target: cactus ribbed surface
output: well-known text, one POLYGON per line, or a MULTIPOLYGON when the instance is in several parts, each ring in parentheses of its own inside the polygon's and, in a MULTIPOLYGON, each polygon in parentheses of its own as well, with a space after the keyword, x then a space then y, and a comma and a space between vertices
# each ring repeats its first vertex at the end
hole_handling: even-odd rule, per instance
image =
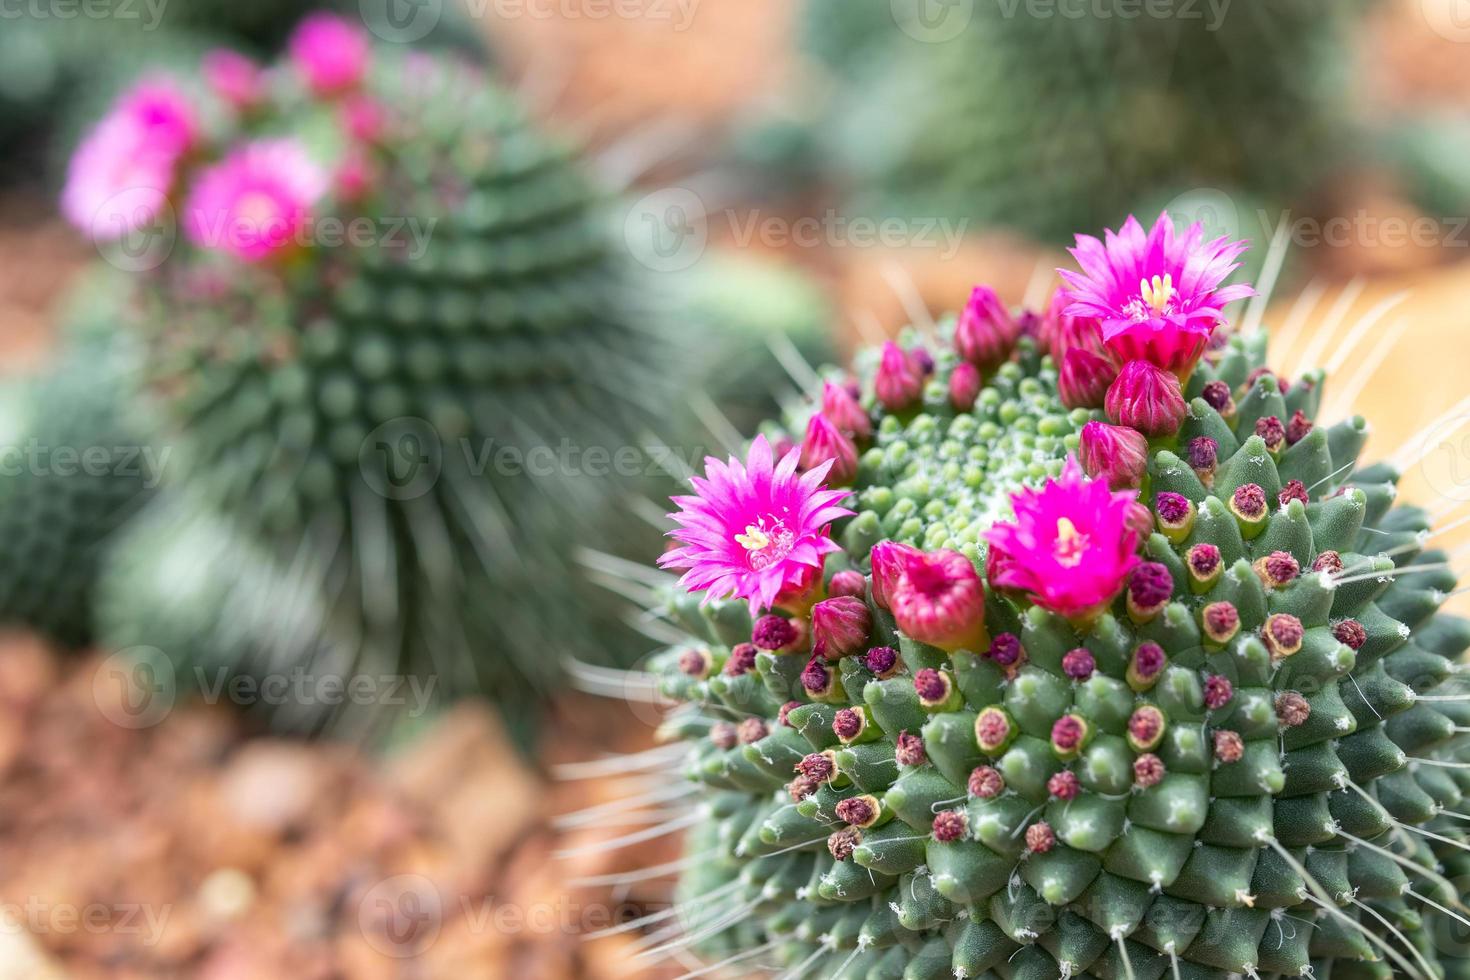
MULTIPOLYGON (((863 419, 822 408, 860 447, 844 518, 835 521, 821 584, 762 609, 674 589, 663 612, 688 637, 651 658, 652 683, 676 702, 662 733, 686 746, 628 766, 678 765, 697 788, 677 895, 683 940, 661 936, 657 956, 684 944, 736 975, 759 966, 822 978, 1144 978, 1469 976, 1458 929, 1466 861, 1464 732, 1470 731, 1470 702, 1457 679, 1470 621, 1439 611, 1456 578, 1429 538, 1428 512, 1396 502, 1396 470, 1360 459, 1368 429, 1363 418, 1318 419, 1324 375, 1280 376, 1269 369, 1264 334, 1218 336, 1185 382, 1172 430, 1151 435, 1131 482, 1148 508, 1131 577, 1094 609, 1072 611, 1015 588, 1006 568, 1020 552, 991 543, 1001 521, 1021 520, 1025 487, 1066 487, 1070 453, 1125 470, 1126 453, 1099 453, 1088 444, 1105 414, 1058 390, 1057 335, 1045 326, 1013 338, 975 396, 964 357, 912 335, 905 342, 927 379, 917 399, 891 387, 895 348, 858 359, 863 419), (941 593, 940 623, 970 607, 969 639, 933 646, 913 636, 934 622, 905 612, 941 593)), ((1042 549, 1065 570, 1096 532, 1074 511, 1042 549)), ((1130 382, 1131 362, 1110 389, 1107 418, 1142 420, 1111 393, 1130 382)), ((763 522, 736 538, 755 557, 774 540, 763 522)), ((1096 573, 1086 562, 1044 586, 1096 573)))
POLYGON ((107 541, 152 496, 168 457, 142 439, 130 421, 126 385, 116 357, 101 348, 83 347, 34 378, 8 381, 1 396, 4 457, 0 462, 0 523, 6 544, 0 566, 0 623, 31 626, 64 646, 81 646, 92 638, 91 604, 95 581, 107 541))

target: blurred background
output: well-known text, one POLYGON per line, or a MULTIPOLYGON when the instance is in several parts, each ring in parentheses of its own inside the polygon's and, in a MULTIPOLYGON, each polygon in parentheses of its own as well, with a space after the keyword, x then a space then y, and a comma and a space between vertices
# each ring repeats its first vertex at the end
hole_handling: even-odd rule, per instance
POLYGON ((1445 516, 1465 500, 1466 310, 1470 294, 1470 4, 1452 0, 349 0, 315 6, 289 0, 21 0, 0 4, 0 522, 0 978, 275 978, 600 977, 664 975, 627 959, 660 929, 619 925, 668 907, 666 867, 680 852, 656 792, 674 773, 626 773, 603 757, 656 744, 658 701, 622 673, 662 638, 640 607, 668 602, 641 571, 659 552, 665 498, 705 455, 735 446, 804 389, 814 366, 961 304, 977 282, 1016 305, 1044 309, 1071 236, 1161 211, 1255 243, 1245 275, 1268 295, 1274 366, 1286 376, 1322 364, 1333 378, 1327 412, 1373 419, 1372 453, 1406 467, 1405 491, 1445 516), (180 167, 205 168, 248 139, 294 138, 331 169, 317 219, 274 265, 227 254, 181 223, 180 187, 136 217, 138 154, 99 171, 82 163, 137 85, 170 85, 197 109, 180 167), (345 89, 315 74, 305 16, 318 41, 356 52, 361 74, 345 89), (633 811, 610 802, 643 789, 651 802, 633 811))

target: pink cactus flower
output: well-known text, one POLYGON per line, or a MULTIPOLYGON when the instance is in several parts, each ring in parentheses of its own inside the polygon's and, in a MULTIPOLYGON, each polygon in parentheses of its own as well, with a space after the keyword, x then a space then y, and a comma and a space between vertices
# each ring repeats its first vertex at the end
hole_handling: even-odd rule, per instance
POLYGON ((194 147, 198 138, 198 122, 195 110, 181 89, 170 79, 158 77, 143 80, 127 92, 79 146, 70 161, 60 205, 66 219, 98 242, 115 240, 154 223, 168 207, 168 194, 175 181, 179 159, 194 147))
POLYGON ((365 75, 370 55, 370 43, 365 32, 344 18, 330 13, 314 13, 302 20, 289 40, 289 50, 292 60, 313 91, 320 95, 336 94, 356 87, 365 75))
POLYGON ((1089 476, 1106 480, 1111 489, 1116 490, 1139 487, 1147 470, 1148 448, 1146 437, 1134 429, 1092 421, 1083 426, 1080 436, 1078 455, 1083 469, 1089 476))
POLYGON ((265 80, 260 66, 244 55, 228 49, 216 49, 204 54, 201 67, 203 76, 211 91, 223 101, 237 110, 247 110, 259 104, 265 93, 265 80))
POLYGON ((1180 238, 1165 212, 1147 233, 1135 217, 1130 216, 1119 232, 1106 231, 1104 240, 1080 234, 1070 251, 1083 271, 1060 270, 1071 302, 1064 311, 1071 316, 1097 318, 1107 347, 1121 360, 1144 360, 1186 378, 1204 352, 1227 304, 1255 293, 1248 284, 1220 285, 1240 264, 1236 261, 1247 248, 1247 242, 1231 242, 1224 236, 1206 243, 1202 224, 1193 223, 1180 238))
POLYGON ((310 219, 312 210, 331 183, 326 172, 313 161, 301 144, 291 138, 247 143, 199 174, 184 209, 183 224, 187 237, 201 248, 226 251, 247 262, 258 262, 281 255, 299 243, 300 234, 310 219))
POLYGON ((957 352, 965 360, 981 368, 992 369, 1008 359, 1020 335, 1020 328, 994 290, 986 286, 976 286, 959 318, 955 328, 954 341, 957 352))
POLYGON ((821 415, 825 417, 839 430, 855 440, 867 439, 871 434, 871 421, 854 396, 844 386, 828 381, 823 384, 821 415))
POLYGON ((708 599, 734 596, 747 600, 753 613, 772 605, 783 591, 798 585, 820 569, 826 554, 841 550, 829 537, 830 522, 853 513, 838 503, 847 493, 824 488, 830 461, 797 475, 798 451, 793 450, 776 462, 765 436, 755 438, 743 463, 732 456, 724 462, 709 456, 705 461, 705 476, 691 479, 696 494, 672 498, 681 509, 669 516, 681 526, 669 534, 682 545, 660 556, 659 565, 687 569, 679 583, 688 591, 704 591, 708 599))
POLYGON ((858 471, 858 459, 856 445, 835 424, 822 414, 816 414, 810 418, 800 450, 800 468, 806 471, 830 461, 831 465, 826 480, 833 485, 846 485, 851 483, 858 471))
POLYGON ((888 600, 899 629, 913 639, 951 651, 963 648, 979 652, 989 645, 984 622, 984 595, 983 584, 970 559, 958 552, 945 550, 932 553, 901 553, 897 561, 902 574, 888 592, 888 600))
POLYGON ((1117 596, 1140 559, 1137 553, 1139 537, 1129 518, 1137 491, 1111 492, 1105 480, 1086 480, 1075 458, 1069 458, 1060 479, 1049 480, 1040 490, 1024 489, 1011 497, 1016 516, 1014 522, 997 522, 987 533, 992 555, 990 566, 992 585, 1024 592, 1039 605, 1074 620, 1087 621, 1117 596))
POLYGON ((923 373, 913 357, 892 341, 887 341, 881 350, 879 367, 874 382, 878 400, 890 411, 901 411, 916 404, 921 397, 923 385, 923 373))

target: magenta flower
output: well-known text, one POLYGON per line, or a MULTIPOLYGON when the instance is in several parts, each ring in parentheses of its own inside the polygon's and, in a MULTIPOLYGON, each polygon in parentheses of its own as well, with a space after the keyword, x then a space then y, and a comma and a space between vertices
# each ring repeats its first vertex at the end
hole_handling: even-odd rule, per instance
POLYGON ((205 54, 202 63, 202 73, 206 83, 214 94, 237 110, 249 109, 259 103, 264 94, 264 79, 262 69, 249 58, 237 52, 227 49, 215 49, 205 54))
POLYGON ((802 470, 811 470, 824 463, 830 463, 828 474, 829 482, 835 485, 846 485, 852 482, 858 471, 857 449, 852 440, 845 434, 826 416, 819 413, 810 418, 800 450, 799 464, 802 470))
POLYGON ((334 94, 357 86, 366 72, 370 51, 367 34, 343 18, 329 13, 314 13, 302 20, 290 38, 289 47, 291 58, 313 91, 322 95, 334 94))
POLYGON ((200 174, 184 209, 184 233, 199 247, 226 251, 247 262, 260 262, 295 244, 310 215, 310 211, 329 186, 329 178, 296 140, 280 139, 246 144, 200 174))
POLYGON ((1026 593, 1040 606, 1075 620, 1086 620, 1117 596, 1139 559, 1137 554, 1139 535, 1129 518, 1137 491, 1111 492, 1105 480, 1086 480, 1075 458, 1069 458, 1060 479, 1050 480, 1040 490, 1024 489, 1012 496, 1015 522, 997 522, 987 533, 991 554, 986 565, 993 585, 1026 593))
POLYGON ((1123 361, 1142 359, 1185 377, 1200 358, 1228 303, 1255 293, 1248 284, 1220 285, 1240 264, 1236 261, 1247 248, 1246 242, 1231 242, 1224 236, 1205 243, 1203 226, 1194 222, 1181 237, 1177 237, 1171 220, 1164 212, 1148 233, 1131 215, 1118 233, 1105 231, 1105 241, 1080 234, 1071 253, 1083 271, 1058 270, 1068 286, 1066 314, 1098 319, 1107 348, 1123 361))
POLYGON ((688 591, 706 591, 706 599, 734 596, 748 600, 752 613, 771 606, 783 591, 809 579, 821 567, 825 555, 841 549, 829 537, 830 522, 854 512, 838 505, 846 491, 825 489, 823 482, 831 465, 830 461, 797 475, 798 451, 793 450, 774 463, 771 448, 764 436, 756 437, 743 464, 733 456, 724 462, 708 456, 705 461, 706 476, 691 479, 696 495, 672 498, 681 510, 669 516, 681 526, 669 534, 683 545, 660 556, 659 565, 687 569, 679 583, 688 591))
POLYGON ((899 629, 908 637, 951 651, 963 648, 979 651, 988 646, 984 620, 984 586, 970 559, 956 551, 942 550, 932 553, 899 551, 897 560, 901 575, 888 589, 887 598, 899 629))
POLYGON ((131 88, 80 145, 70 161, 61 199, 62 212, 74 226, 90 234, 94 241, 111 241, 152 224, 167 207, 167 195, 175 180, 178 160, 195 146, 199 133, 196 112, 180 88, 168 78, 150 78, 131 88))
POLYGON ((994 368, 1008 359, 1020 335, 1020 327, 991 287, 976 286, 957 321, 954 337, 955 348, 963 359, 982 368, 994 368))

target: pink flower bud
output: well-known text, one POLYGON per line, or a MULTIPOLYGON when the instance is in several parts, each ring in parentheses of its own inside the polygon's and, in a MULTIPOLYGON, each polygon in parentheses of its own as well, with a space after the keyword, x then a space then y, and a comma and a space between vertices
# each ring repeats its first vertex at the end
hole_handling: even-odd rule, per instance
POLYGON ((980 579, 969 559, 959 552, 946 550, 929 554, 918 552, 901 555, 899 561, 903 574, 888 596, 891 609, 900 630, 913 639, 951 651, 962 648, 978 651, 987 648, 984 620, 984 590, 980 579))
POLYGON ((886 540, 874 545, 871 551, 872 585, 872 593, 875 604, 882 609, 890 609, 890 596, 903 573, 901 559, 907 555, 918 555, 919 551, 911 546, 894 541, 886 540))
POLYGON ((1146 361, 1130 361, 1122 370, 1107 392, 1105 402, 1107 415, 1114 423, 1131 427, 1150 437, 1169 436, 1177 432, 1187 413, 1187 407, 1178 378, 1146 361))
POLYGON ((824 383, 822 396, 821 415, 831 422, 838 430, 855 440, 867 439, 871 434, 871 421, 854 396, 844 387, 828 381, 824 383))
POLYGON ((871 617, 866 605, 861 599, 849 596, 839 596, 816 603, 812 608, 811 621, 814 653, 831 661, 861 652, 866 648, 871 626, 871 617))
POLYGON ((811 470, 831 459, 832 465, 827 474, 826 483, 831 486, 839 486, 851 483, 859 471, 856 445, 822 414, 815 414, 809 421, 801 448, 799 464, 803 470, 811 470))
POLYGON ((982 386, 982 378, 980 370, 974 365, 966 361, 958 364, 952 371, 949 381, 949 390, 951 405, 959 412, 968 412, 972 410, 982 386))
POLYGON ((333 94, 356 87, 361 81, 367 69, 370 47, 366 33, 342 17, 327 13, 315 13, 306 17, 296 29, 289 41, 289 49, 292 60, 313 91, 321 95, 333 94))
POLYGON ((866 593, 866 579, 861 573, 850 569, 845 569, 834 574, 828 588, 829 596, 853 596, 861 599, 866 593))
POLYGON ((900 411, 910 407, 919 401, 922 393, 922 374, 912 358, 895 343, 888 340, 882 348, 879 367, 874 381, 876 394, 881 404, 890 411, 900 411))
POLYGON ((1083 469, 1090 477, 1106 480, 1112 491, 1139 487, 1146 472, 1148 457, 1147 439, 1137 430, 1091 420, 1081 430, 1078 454, 1083 469))
POLYGON ((1019 327, 993 290, 984 286, 976 286, 959 317, 954 338, 956 350, 963 359, 981 368, 994 368, 1008 359, 1019 336, 1019 327))
POLYGON ((1069 408, 1103 408, 1108 389, 1120 372, 1113 361, 1081 347, 1072 347, 1059 360, 1058 390, 1062 403, 1069 408))
POLYGON ((205 54, 202 60, 202 74, 211 91, 222 100, 237 110, 249 109, 259 103, 265 93, 261 68, 248 57, 228 49, 215 49, 205 54))

